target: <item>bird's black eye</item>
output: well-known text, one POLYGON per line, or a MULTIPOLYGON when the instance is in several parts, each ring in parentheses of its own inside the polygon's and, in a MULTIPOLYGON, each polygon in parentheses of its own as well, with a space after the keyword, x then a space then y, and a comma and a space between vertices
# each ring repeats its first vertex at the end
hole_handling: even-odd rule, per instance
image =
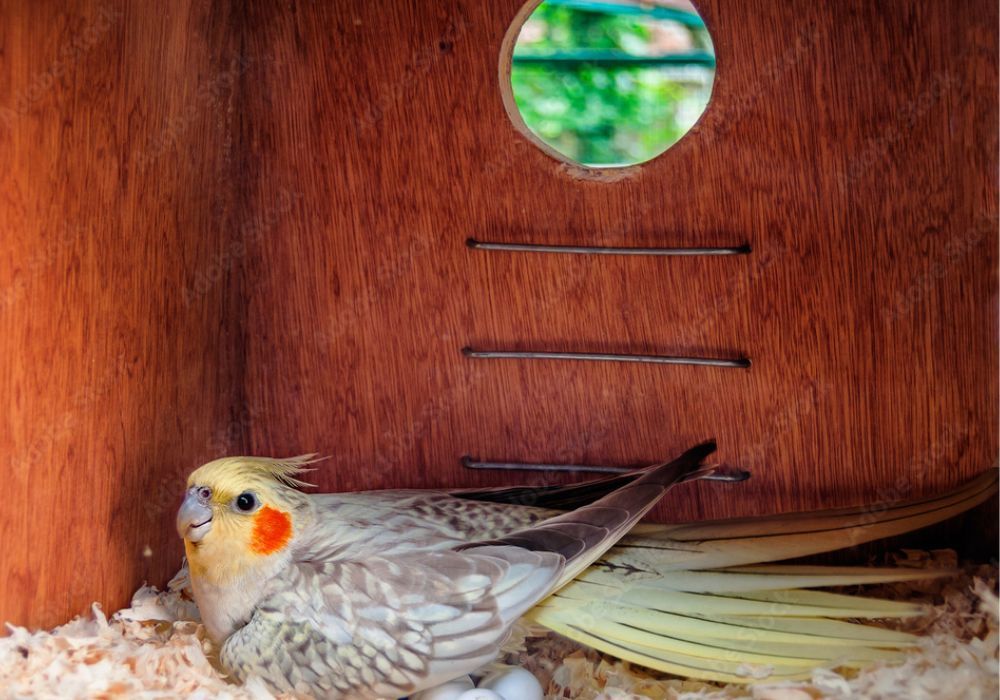
POLYGON ((254 494, 250 492, 245 492, 236 497, 235 504, 237 509, 243 512, 249 512, 254 510, 257 506, 257 500, 254 494))

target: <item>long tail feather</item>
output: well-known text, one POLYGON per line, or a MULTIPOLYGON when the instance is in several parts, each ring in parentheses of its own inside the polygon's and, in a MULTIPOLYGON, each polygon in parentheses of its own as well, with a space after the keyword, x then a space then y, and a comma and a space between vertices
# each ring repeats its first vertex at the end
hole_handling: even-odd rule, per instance
MULTIPOLYGON (((745 683, 755 679, 754 665, 748 662, 738 651, 727 648, 723 645, 690 643, 686 647, 687 653, 622 639, 602 626, 592 631, 570 621, 533 612, 532 617, 542 624, 569 638, 630 662, 677 675, 726 683, 745 683)), ((766 664, 766 669, 758 667, 759 672, 770 680, 791 680, 810 676, 810 669, 822 663, 813 663, 807 667, 791 664, 766 664)))
POLYGON ((904 533, 942 521, 982 503, 996 492, 998 470, 992 469, 962 486, 941 495, 897 504, 882 508, 863 506, 854 508, 666 526, 641 526, 620 541, 604 560, 609 564, 665 572, 671 570, 714 569, 789 559, 830 551, 904 533))
POLYGON ((617 580, 621 581, 642 582, 654 581, 658 588, 701 593, 731 593, 749 591, 782 590, 792 588, 809 588, 876 584, 897 581, 925 580, 955 573, 947 570, 925 570, 890 568, 872 568, 868 570, 850 567, 840 570, 836 567, 796 567, 802 569, 801 573, 786 572, 780 567, 772 572, 761 566, 748 570, 740 568, 706 571, 672 571, 666 576, 648 576, 641 578, 625 576, 615 570, 606 570, 596 565, 579 578, 596 583, 606 583, 617 580))
POLYGON ((538 607, 539 614, 548 610, 561 613, 573 612, 572 618, 578 621, 589 616, 598 617, 602 620, 611 620, 657 632, 666 633, 684 638, 703 637, 737 640, 753 638, 763 641, 833 647, 864 645, 883 647, 913 646, 917 637, 906 633, 859 624, 818 618, 756 615, 706 617, 695 614, 677 614, 651 608, 634 606, 614 601, 594 601, 574 606, 549 604, 538 607))
POLYGON ((531 614, 534 620, 560 633, 616 655, 660 670, 731 682, 749 680, 743 669, 748 665, 771 667, 769 677, 794 676, 820 666, 857 666, 880 660, 891 660, 897 657, 900 649, 915 645, 917 637, 905 633, 839 621, 804 617, 778 617, 773 615, 702 617, 695 615, 681 615, 609 601, 594 601, 570 606, 553 601, 535 608, 531 614), (701 669, 696 674, 690 670, 679 671, 677 665, 701 669), (621 650, 627 650, 643 658, 630 657, 621 650))
POLYGON ((625 586, 595 585, 581 578, 562 589, 546 602, 559 599, 586 602, 615 600, 640 608, 706 616, 753 616, 774 618, 778 617, 875 618, 901 618, 924 614, 927 610, 919 604, 822 592, 796 590, 760 591, 720 594, 691 593, 652 585, 625 586))

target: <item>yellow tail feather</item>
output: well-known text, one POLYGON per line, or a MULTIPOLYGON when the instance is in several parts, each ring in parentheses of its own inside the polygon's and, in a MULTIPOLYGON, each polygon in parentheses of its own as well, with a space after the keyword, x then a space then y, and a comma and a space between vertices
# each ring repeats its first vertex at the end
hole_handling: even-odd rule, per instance
POLYGON ((607 553, 603 561, 613 566, 663 572, 674 570, 714 569, 789 559, 831 551, 915 530, 947 519, 979 504, 991 497, 997 490, 998 470, 992 469, 960 487, 940 495, 886 506, 865 506, 827 511, 783 514, 769 516, 677 525, 647 525, 636 528, 607 553))
POLYGON ((721 682, 749 682, 765 675, 770 681, 808 677, 816 666, 856 666, 897 657, 901 650, 914 645, 917 638, 910 634, 844 621, 851 618, 898 618, 922 614, 920 605, 802 589, 927 579, 954 573, 949 571, 884 568, 786 565, 765 563, 825 552, 907 532, 947 519, 988 499, 997 489, 997 470, 992 470, 946 494, 878 508, 863 507, 681 525, 636 527, 600 560, 529 613, 535 621, 563 635, 627 661, 674 674, 721 682))

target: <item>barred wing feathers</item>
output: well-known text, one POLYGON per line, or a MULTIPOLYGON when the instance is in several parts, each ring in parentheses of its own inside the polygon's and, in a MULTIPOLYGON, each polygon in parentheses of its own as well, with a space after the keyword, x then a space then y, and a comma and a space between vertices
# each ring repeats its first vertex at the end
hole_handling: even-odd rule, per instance
POLYGON ((228 638, 221 649, 221 661, 241 680, 254 673, 274 686, 285 691, 314 692, 318 688, 330 696, 399 697, 467 673, 493 659, 513 622, 547 593, 563 568, 563 559, 556 554, 526 551, 513 547, 484 547, 470 553, 438 552, 323 564, 299 562, 254 613, 249 623, 228 638))

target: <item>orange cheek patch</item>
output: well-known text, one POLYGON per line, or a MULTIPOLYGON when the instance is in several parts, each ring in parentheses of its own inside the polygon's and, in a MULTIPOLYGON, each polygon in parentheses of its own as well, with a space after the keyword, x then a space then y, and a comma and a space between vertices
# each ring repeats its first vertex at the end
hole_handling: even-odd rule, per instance
POLYGON ((254 552, 260 554, 271 554, 283 548, 288 542, 292 533, 291 520, 288 514, 265 505, 254 517, 254 522, 251 543, 251 547, 254 552))

